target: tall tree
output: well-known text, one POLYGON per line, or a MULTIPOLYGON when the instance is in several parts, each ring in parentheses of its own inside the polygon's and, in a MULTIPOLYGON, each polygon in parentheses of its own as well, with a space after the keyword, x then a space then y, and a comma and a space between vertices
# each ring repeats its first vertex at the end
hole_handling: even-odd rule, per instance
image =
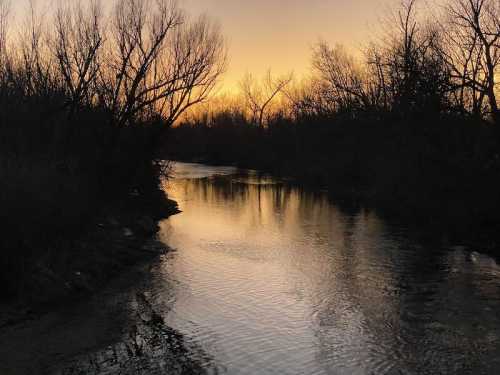
POLYGON ((100 72, 100 90, 99 94, 101 101, 112 113, 117 125, 124 126, 139 118, 155 114, 161 115, 167 124, 171 125, 187 108, 206 99, 215 86, 226 65, 226 47, 219 28, 203 17, 194 22, 189 22, 177 5, 177 1, 167 0, 118 0, 113 13, 111 29, 112 41, 107 47, 104 63, 100 72))
POLYGON ((101 5, 99 0, 90 0, 85 8, 80 2, 70 2, 63 5, 62 3, 56 11, 54 21, 54 34, 51 41, 51 48, 58 64, 60 74, 70 99, 69 105, 71 115, 83 104, 89 104, 93 103, 95 93, 92 89, 91 85, 95 84, 100 67, 100 51, 104 42, 103 17, 101 5))
POLYGON ((446 7, 447 18, 441 27, 446 36, 446 43, 442 51, 455 82, 459 99, 465 106, 468 99, 471 103, 472 111, 479 115, 482 109, 484 99, 486 98, 491 116, 495 123, 500 124, 500 118, 498 98, 498 81, 500 73, 500 2, 496 0, 451 0, 446 7))
POLYGON ((240 83, 240 88, 250 111, 251 112, 252 120, 257 122, 257 124, 261 129, 264 125, 264 121, 270 107, 273 102, 284 90, 291 82, 293 78, 292 73, 274 78, 270 70, 268 70, 261 84, 255 80, 251 74, 247 74, 240 83))

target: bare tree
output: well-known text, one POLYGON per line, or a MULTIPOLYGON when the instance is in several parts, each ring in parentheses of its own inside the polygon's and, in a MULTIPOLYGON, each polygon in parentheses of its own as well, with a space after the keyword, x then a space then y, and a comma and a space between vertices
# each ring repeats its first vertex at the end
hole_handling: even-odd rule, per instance
POLYGON ((446 60, 457 86, 459 101, 464 105, 468 96, 472 103, 472 110, 476 113, 480 113, 483 102, 486 97, 493 120, 500 125, 500 117, 497 96, 498 77, 500 64, 500 3, 496 0, 451 0, 446 7, 447 19, 442 28, 447 40, 446 48, 441 51, 446 60))
POLYGON ((95 92, 90 88, 95 82, 100 68, 99 53, 104 42, 103 17, 100 0, 90 0, 85 8, 80 2, 71 2, 59 6, 55 14, 54 25, 55 30, 51 42, 51 48, 56 59, 60 74, 70 99, 70 114, 83 104, 92 104, 95 92))
POLYGON ((290 84, 293 78, 293 74, 291 73, 280 77, 274 78, 270 70, 269 69, 261 85, 253 78, 251 74, 247 74, 240 83, 240 88, 250 111, 253 121, 257 122, 258 126, 262 128, 264 125, 264 120, 267 114, 269 107, 279 94, 283 93, 285 88, 290 84))
POLYGON ((338 108, 335 100, 332 96, 330 90, 326 87, 324 82, 316 77, 312 77, 306 80, 303 80, 300 84, 287 87, 283 92, 286 96, 289 102, 291 116, 297 119, 302 118, 328 116, 336 112, 338 108))
POLYGON ((18 82, 24 89, 26 95, 30 95, 47 96, 54 87, 53 72, 53 65, 51 61, 46 38, 46 26, 42 15, 34 0, 29 0, 25 19, 20 33, 16 42, 17 47, 13 54, 17 54, 16 73, 18 82))
POLYGON ((111 31, 113 39, 107 50, 106 65, 100 70, 100 99, 110 110, 118 125, 122 126, 133 120, 135 115, 147 108, 146 96, 164 84, 161 76, 151 83, 152 76, 163 72, 150 72, 165 46, 167 37, 171 32, 183 22, 183 18, 175 3, 168 1, 158 1, 153 4, 149 1, 133 0, 118 0, 113 12, 111 31))
POLYGON ((452 82, 452 96, 457 106, 465 111, 469 111, 479 118, 483 116, 485 93, 483 89, 484 77, 481 78, 481 48, 477 42, 477 37, 468 30, 461 30, 452 25, 452 22, 441 23, 443 36, 447 39, 445 43, 440 44, 440 52, 445 60, 449 70, 452 82), (480 85, 476 85, 478 81, 482 81, 480 85))
POLYGON ((7 55, 7 41, 8 21, 10 10, 10 2, 7 0, 0 0, 0 69, 4 72, 7 55))
POLYGON ((204 102, 214 89, 219 78, 226 68, 227 57, 225 43, 221 35, 219 27, 210 22, 204 15, 191 24, 182 25, 177 31, 169 46, 169 53, 158 61, 158 70, 162 69, 168 72, 166 83, 163 87, 158 89, 152 98, 158 102, 157 110, 166 120, 168 124, 173 124, 181 114, 194 105, 204 102))
POLYGON ((388 109, 404 114, 446 110, 448 108, 449 76, 446 66, 439 51, 440 35, 439 30, 432 21, 420 18, 417 7, 418 0, 402 0, 400 6, 385 22, 385 32, 378 43, 372 43, 366 52, 367 64, 367 79, 365 83, 365 92, 373 105, 386 110, 388 109))
POLYGON ((100 99, 110 110, 118 126, 124 126, 138 118, 158 113, 170 125, 189 107, 204 100, 214 88, 218 78, 225 69, 226 57, 225 43, 218 28, 203 17, 194 22, 189 22, 173 0, 119 0, 114 9, 112 25, 112 43, 107 47, 106 62, 100 72, 100 99))
POLYGON ((368 74, 368 88, 369 94, 372 99, 372 103, 375 107, 384 111, 388 111, 391 107, 392 99, 391 91, 387 83, 387 74, 386 70, 387 66, 384 55, 373 43, 365 52, 368 74))
POLYGON ((332 101, 336 103, 337 109, 342 110, 348 109, 350 110, 363 107, 367 108, 371 106, 370 98, 368 94, 366 85, 367 79, 366 73, 361 65, 357 63, 353 57, 348 55, 344 47, 338 45, 332 48, 325 42, 319 42, 313 51, 313 66, 323 85, 324 91, 324 95, 331 96, 332 101))

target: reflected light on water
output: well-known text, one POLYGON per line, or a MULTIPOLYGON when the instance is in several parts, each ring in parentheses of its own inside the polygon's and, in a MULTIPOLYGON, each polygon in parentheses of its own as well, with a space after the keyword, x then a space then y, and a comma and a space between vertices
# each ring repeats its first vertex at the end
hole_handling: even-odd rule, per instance
MULTIPOLYGON (((437 249, 422 247, 408 239, 403 230, 387 226, 374 213, 362 210, 355 213, 343 210, 331 203, 326 194, 314 194, 272 178, 260 178, 255 172, 241 173, 232 168, 219 168, 179 163, 175 179, 168 182, 166 188, 170 196, 179 202, 182 213, 163 222, 161 236, 166 243, 178 251, 167 257, 160 271, 175 296, 171 309, 165 316, 166 322, 209 352, 219 369, 234 373, 326 374, 333 373, 466 373, 479 368, 485 373, 499 365, 498 316, 500 278, 496 264, 489 258, 471 260, 464 250, 437 249)), ((161 283, 155 295, 162 295, 161 283)))

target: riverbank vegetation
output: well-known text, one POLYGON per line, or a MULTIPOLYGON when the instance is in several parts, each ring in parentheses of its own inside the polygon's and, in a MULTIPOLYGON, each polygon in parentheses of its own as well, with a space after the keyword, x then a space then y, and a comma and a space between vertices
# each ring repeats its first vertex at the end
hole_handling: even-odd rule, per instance
POLYGON ((165 132, 185 110, 207 98, 225 67, 226 56, 225 44, 218 27, 205 17, 191 19, 171 0, 119 0, 106 12, 98 0, 82 2, 60 2, 56 9, 41 12, 32 1, 23 20, 14 21, 7 0, 0 0, 0 214, 2 230, 0 241, 0 284, 4 295, 17 295, 44 261, 43 269, 52 268, 64 258, 87 257, 75 241, 84 236, 109 209, 138 196, 150 196, 158 200, 157 178, 163 169, 157 159, 156 149, 165 132))
POLYGON ((424 3, 414 0, 406 0, 386 18, 376 39, 365 46, 362 56, 352 55, 346 47, 318 42, 312 52, 311 76, 298 83, 289 75, 277 77, 269 73, 261 80, 247 76, 242 81, 239 95, 222 98, 185 116, 180 124, 172 130, 165 153, 174 158, 251 167, 295 177, 314 186, 326 186, 335 195, 358 199, 365 204, 381 207, 388 213, 405 217, 414 222, 457 224, 457 228, 474 228, 483 231, 498 229, 498 210, 500 206, 500 114, 498 107, 500 92, 500 10, 498 0, 448 0, 444 6, 431 10, 422 8, 424 3))

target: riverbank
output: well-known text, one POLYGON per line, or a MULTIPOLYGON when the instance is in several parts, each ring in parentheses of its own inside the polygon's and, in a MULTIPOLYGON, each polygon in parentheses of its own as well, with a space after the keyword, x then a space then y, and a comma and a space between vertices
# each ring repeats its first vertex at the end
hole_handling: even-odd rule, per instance
MULTIPOLYGON (((125 269, 111 280, 88 295, 57 307, 53 306, 47 313, 39 314, 16 324, 0 329, 0 341, 6 345, 0 346, 0 374, 7 375, 57 374, 62 375, 87 374, 130 375, 147 372, 153 374, 203 374, 203 368, 198 358, 209 359, 200 348, 186 340, 184 335, 164 323, 163 316, 167 310, 154 300, 149 291, 156 282, 161 259, 170 255, 166 254, 157 259, 156 255, 125 269), (191 357, 193 353, 197 354, 195 359, 191 357)), ((167 287, 163 294, 164 297, 172 293, 171 288, 167 287)))
POLYGON ((156 240, 156 234, 158 230, 158 221, 178 212, 177 203, 169 199, 158 186, 141 192, 136 190, 102 208, 99 213, 83 227, 78 235, 70 239, 54 239, 46 251, 34 260, 30 260, 29 269, 15 281, 20 285, 17 294, 8 300, 3 300, 0 318, 0 329, 10 326, 42 314, 96 292, 112 279, 134 265, 151 260, 168 250, 165 245, 156 240))

